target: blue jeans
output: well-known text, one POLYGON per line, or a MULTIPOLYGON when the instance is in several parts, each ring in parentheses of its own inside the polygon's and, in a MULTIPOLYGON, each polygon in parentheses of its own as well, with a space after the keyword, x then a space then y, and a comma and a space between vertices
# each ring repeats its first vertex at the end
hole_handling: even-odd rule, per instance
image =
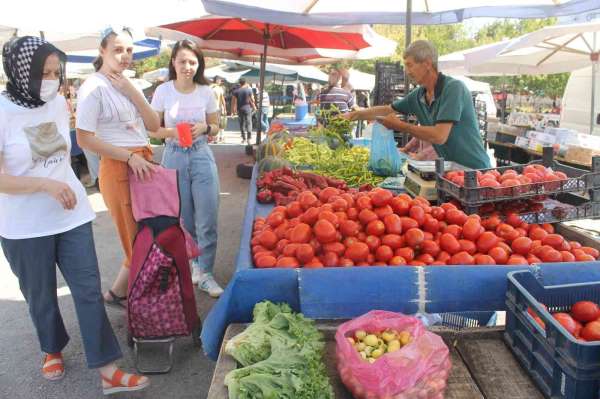
POLYGON ((72 294, 78 319, 87 362, 89 368, 97 368, 108 364, 123 356, 106 314, 101 289, 99 272, 92 231, 91 221, 66 232, 49 236, 26 239, 10 239, 0 238, 1 246, 13 272, 18 278, 21 291, 27 302, 32 320, 43 352, 50 353, 62 352, 69 340, 58 305, 57 292, 56 265, 59 268, 72 294))
POLYGON ((262 132, 264 133, 268 132, 269 127, 269 123, 268 118, 269 107, 262 107, 261 110, 261 124, 262 132))
POLYGON ((162 163, 164 167, 178 170, 178 178, 181 203, 181 212, 185 226, 203 252, 194 262, 203 272, 212 272, 215 260, 218 234, 217 226, 220 190, 218 172, 214 156, 208 145, 206 136, 202 136, 188 148, 184 148, 173 142, 167 143, 163 156, 162 163))

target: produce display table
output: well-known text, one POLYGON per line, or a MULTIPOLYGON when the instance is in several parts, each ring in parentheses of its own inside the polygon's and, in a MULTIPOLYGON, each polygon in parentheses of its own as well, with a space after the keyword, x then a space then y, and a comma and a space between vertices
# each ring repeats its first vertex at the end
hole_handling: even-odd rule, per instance
POLYGON ((317 122, 314 114, 308 114, 301 120, 297 121, 294 114, 279 114, 272 119, 271 123, 280 123, 292 134, 300 135, 306 133, 310 127, 316 126, 317 122))
MULTIPOLYGON (((542 158, 543 154, 541 152, 531 149, 521 147, 511 143, 501 142, 490 140, 488 140, 488 144, 493 148, 500 151, 495 157, 517 163, 527 163, 533 160, 542 158)), ((558 156, 554 158, 562 163, 580 168, 589 169, 591 168, 591 163, 584 163, 565 159, 565 158, 558 156)))
MULTIPOLYGON (((563 274, 567 269, 576 282, 600 281, 600 262, 587 262, 548 264, 534 267, 528 266, 501 266, 365 267, 309 269, 254 269, 252 261, 250 243, 254 218, 258 216, 266 216, 274 206, 256 203, 256 183, 257 173, 255 169, 251 180, 239 251, 235 265, 235 273, 223 294, 215 304, 205 320, 201 337, 205 353, 216 361, 224 332, 229 324, 251 322, 253 306, 263 300, 288 303, 294 309, 313 319, 346 319, 353 318, 375 309, 394 311, 408 314, 427 313, 479 312, 482 316, 458 320, 460 324, 465 322, 472 326, 484 326, 490 316, 490 311, 504 310, 508 271, 534 269, 545 275, 563 274)), ((563 226, 558 226, 557 231, 570 240, 578 240, 584 245, 600 248, 600 243, 592 238, 563 226)))
MULTIPOLYGON (((445 399, 502 399, 506 398, 521 399, 540 399, 544 398, 519 364, 503 341, 501 328, 485 328, 465 329, 461 331, 434 327, 430 330, 442 336, 450 351, 452 366, 445 395, 445 399)), ((246 326, 242 324, 232 324, 227 328, 208 394, 208 399, 228 399, 227 387, 223 383, 227 373, 236 368, 235 360, 223 352, 227 340, 244 330, 246 326)), ((340 322, 321 322, 316 325, 323 333, 326 341, 325 356, 327 371, 337 399, 349 399, 353 397, 346 389, 340 379, 336 368, 335 345, 335 331, 340 322)))

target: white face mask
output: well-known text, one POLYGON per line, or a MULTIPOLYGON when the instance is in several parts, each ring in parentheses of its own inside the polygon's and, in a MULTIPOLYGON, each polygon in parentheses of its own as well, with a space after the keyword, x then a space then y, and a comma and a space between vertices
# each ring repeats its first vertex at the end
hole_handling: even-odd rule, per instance
POLYGON ((42 80, 41 84, 40 93, 40 99, 45 102, 48 102, 52 100, 57 96, 60 83, 61 82, 57 79, 53 80, 42 80))

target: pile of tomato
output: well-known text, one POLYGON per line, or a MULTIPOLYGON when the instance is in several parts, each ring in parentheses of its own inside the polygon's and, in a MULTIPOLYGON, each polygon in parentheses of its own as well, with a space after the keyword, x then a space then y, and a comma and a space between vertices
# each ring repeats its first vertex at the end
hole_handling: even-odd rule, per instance
MULTIPOLYGON (((476 171, 478 187, 488 187, 497 188, 506 187, 525 186, 522 193, 526 192, 526 186, 535 183, 543 183, 546 190, 550 191, 560 188, 560 181, 564 181, 568 179, 567 175, 560 171, 554 171, 539 164, 532 164, 524 167, 522 173, 519 173, 513 169, 507 169, 501 173, 497 170, 481 171, 476 171)), ((464 186, 464 171, 450 171, 445 174, 445 178, 460 186, 464 186)))
POLYGON ((435 207, 422 197, 412 198, 405 194, 394 196, 390 191, 378 188, 368 192, 344 192, 329 186, 317 196, 309 191, 301 192, 296 200, 285 206, 276 206, 267 217, 255 219, 251 244, 254 264, 259 268, 281 267, 286 268, 305 267, 309 268, 359 266, 494 265, 522 265, 546 262, 596 261, 600 255, 598 249, 582 246, 579 242, 565 240, 560 234, 556 234, 552 225, 530 225, 522 221, 517 214, 508 215, 504 223, 498 215, 482 218, 478 215, 467 215, 450 202, 435 207))
MULTIPOLYGON (((572 335, 577 339, 583 341, 600 341, 600 307, 595 302, 589 301, 577 301, 571 308, 569 313, 562 312, 552 313, 552 317, 557 321, 572 335)), ((528 312, 541 327, 545 329, 545 324, 537 314, 529 307, 528 312)), ((544 304, 541 304, 544 309, 548 310, 544 304)))

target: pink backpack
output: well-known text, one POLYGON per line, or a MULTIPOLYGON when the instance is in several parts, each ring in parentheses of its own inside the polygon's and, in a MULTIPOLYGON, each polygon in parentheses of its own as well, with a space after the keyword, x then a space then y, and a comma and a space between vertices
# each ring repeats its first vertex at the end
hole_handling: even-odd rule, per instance
POLYGON ((128 309, 129 332, 133 338, 154 339, 189 335, 200 327, 200 322, 196 307, 189 263, 190 258, 198 255, 200 251, 180 222, 180 204, 176 170, 157 167, 151 181, 140 181, 130 172, 130 187, 134 219, 139 223, 139 229, 134 242, 129 280, 128 309))

